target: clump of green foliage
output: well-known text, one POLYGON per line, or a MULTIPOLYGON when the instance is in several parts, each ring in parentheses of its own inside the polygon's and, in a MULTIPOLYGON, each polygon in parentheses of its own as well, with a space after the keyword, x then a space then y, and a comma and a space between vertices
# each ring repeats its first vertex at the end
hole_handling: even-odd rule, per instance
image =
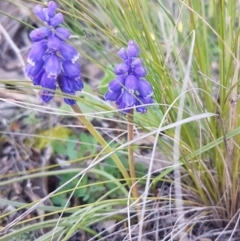
MULTIPOLYGON (((143 132, 142 138, 154 137, 153 155, 149 162, 149 167, 153 166, 155 152, 162 151, 170 164, 161 168, 162 173, 151 183, 153 169, 149 169, 146 174, 146 187, 142 195, 141 212, 143 216, 152 211, 151 200, 148 193, 152 184, 156 185, 156 180, 164 180, 166 174, 174 169, 174 185, 177 197, 170 195, 163 199, 156 197, 159 207, 167 201, 170 207, 181 207, 170 210, 180 218, 169 228, 172 238, 180 235, 179 239, 193 230, 195 225, 204 222, 212 227, 210 231, 217 237, 224 238, 225 233, 230 238, 239 236, 238 223, 238 215, 240 207, 239 162, 240 122, 239 113, 239 69, 240 51, 239 22, 239 4, 237 0, 227 1, 190 1, 119 0, 73 1, 59 0, 60 8, 66 19, 66 25, 76 38, 71 40, 83 57, 94 63, 107 73, 118 63, 117 50, 133 38, 141 47, 141 57, 149 70, 147 78, 154 87, 154 95, 155 105, 149 109, 149 116, 135 116, 134 123, 138 131, 143 132), (188 210, 197 215, 188 217, 188 210)), ((129 207, 128 190, 124 182, 119 181, 121 171, 117 173, 116 169, 96 163, 94 167, 103 176, 109 174, 116 179, 110 179, 125 197, 112 199, 110 194, 112 187, 98 181, 93 185, 88 186, 89 182, 88 173, 91 169, 80 170, 71 184, 66 184, 74 175, 63 175, 61 186, 67 191, 73 188, 73 194, 85 199, 87 206, 82 207, 68 219, 61 218, 55 229, 42 236, 40 240, 48 240, 49 236, 58 237, 62 231, 65 241, 79 228, 83 229, 100 220, 109 219, 103 210, 114 210, 115 204, 129 207), (99 193, 108 191, 108 203, 100 199, 91 199, 96 188, 99 193)), ((104 77, 95 90, 87 89, 84 98, 77 95, 76 100, 87 112, 89 118, 104 118, 108 117, 117 122, 126 123, 126 117, 113 113, 116 110, 102 100, 102 90, 106 87, 108 79, 104 77)), ((63 154, 67 153, 71 160, 80 157, 73 143, 54 148, 63 154)), ((114 147, 116 154, 130 144, 124 143, 114 147)), ((99 162, 103 161, 108 162, 108 154, 100 153, 99 162)), ((67 194, 62 195, 64 202, 59 204, 65 206, 67 194)), ((86 150, 94 156, 99 150, 86 150)), ((89 136, 85 142, 96 143, 89 136)), ((127 215, 121 220, 130 221, 127 215)), ((128 167, 124 165, 121 169, 126 171, 128 167)), ((143 234, 140 226, 138 236, 143 234)), ((62 212, 68 211, 68 208, 62 208, 62 212)), ((113 214, 110 218, 117 218, 113 214)))
MULTIPOLYGON (((75 179, 70 183, 62 188, 60 194, 56 195, 51 199, 54 205, 61 206, 65 206, 68 201, 68 197, 74 188, 74 192, 73 197, 81 199, 82 204, 93 203, 106 193, 116 188, 116 184, 108 181, 98 176, 88 175, 88 172, 81 178, 81 182, 79 182, 79 179, 75 179)), ((52 142, 52 147, 56 154, 62 155, 67 157, 71 160, 76 160, 76 159, 85 155, 89 158, 94 157, 97 153, 97 143, 95 139, 91 135, 81 132, 78 137, 76 136, 70 136, 65 142, 55 141, 52 142), (76 143, 80 139, 80 145, 76 143)), ((123 178, 120 171, 110 157, 107 157, 103 163, 96 165, 95 169, 103 172, 107 173, 117 179, 122 180, 123 185, 127 185, 123 178)), ((77 174, 73 173, 64 173, 59 176, 60 180, 59 186, 63 185, 69 180, 73 178, 77 174)), ((146 166, 140 163, 136 163, 136 169, 137 177, 141 178, 145 175, 146 171, 146 166)), ((127 170, 129 169, 127 155, 123 152, 118 154, 118 156, 127 170)), ((118 198, 119 194, 118 190, 109 193, 111 194, 105 198, 109 199, 118 198)), ((79 164, 75 162, 75 165, 81 165, 81 161, 79 164)), ((144 180, 142 180, 140 184, 144 184, 144 180)))

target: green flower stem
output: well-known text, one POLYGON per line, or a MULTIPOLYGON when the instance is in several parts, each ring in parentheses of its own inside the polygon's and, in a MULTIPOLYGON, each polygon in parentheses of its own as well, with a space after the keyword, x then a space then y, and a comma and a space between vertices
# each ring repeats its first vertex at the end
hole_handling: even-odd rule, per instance
MULTIPOLYGON (((100 134, 94 127, 91 123, 83 114, 79 106, 75 104, 76 105, 72 105, 72 108, 75 113, 80 114, 78 117, 81 122, 93 136, 101 145, 105 150, 109 153, 113 151, 106 141, 104 139, 100 134)), ((115 153, 114 152, 111 156, 113 160, 117 166, 121 173, 124 178, 128 184, 129 188, 131 185, 130 179, 129 175, 121 161, 115 153)))
MULTIPOLYGON (((133 144, 129 144, 128 149, 128 157, 130 173, 132 188, 132 195, 135 201, 139 199, 138 187, 136 181, 136 176, 134 158, 134 153, 133 144)), ((133 120, 134 116, 133 115, 134 111, 135 110, 131 109, 129 114, 128 115, 128 142, 131 142, 134 138, 133 120)), ((140 217, 141 217, 139 208, 137 208, 138 214, 138 221, 140 221, 140 217)))

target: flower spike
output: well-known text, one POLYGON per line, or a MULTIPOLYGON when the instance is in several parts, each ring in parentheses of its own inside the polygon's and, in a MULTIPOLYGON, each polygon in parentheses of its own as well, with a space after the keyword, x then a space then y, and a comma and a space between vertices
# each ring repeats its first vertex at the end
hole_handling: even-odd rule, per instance
MULTIPOLYGON (((48 8, 42 8, 39 4, 34 8, 34 12, 37 17, 46 24, 46 27, 41 27, 31 31, 30 36, 31 39, 34 43, 29 53, 27 61, 26 74, 32 81, 34 85, 39 85, 45 89, 41 91, 40 96, 44 102, 49 102, 53 97, 58 83, 58 85, 63 93, 74 95, 76 91, 81 91, 83 88, 83 83, 81 79, 80 65, 76 62, 79 57, 78 51, 73 47, 64 42, 70 37, 70 32, 65 28, 57 26, 65 21, 62 13, 56 13, 57 5, 54 1, 48 1, 48 8)), ((75 100, 68 98, 64 98, 65 103, 72 105, 76 103, 75 100)))
POLYGON ((153 89, 150 83, 144 78, 148 74, 144 65, 143 67, 142 61, 139 57, 140 52, 140 48, 136 42, 131 40, 128 43, 127 49, 123 48, 117 53, 123 61, 123 63, 117 64, 114 69, 114 71, 117 77, 109 83, 108 90, 105 95, 105 99, 111 101, 115 101, 121 113, 125 114, 129 113, 131 108, 136 107, 136 111, 140 113, 147 113, 147 105, 153 103, 152 94, 153 96, 153 89))

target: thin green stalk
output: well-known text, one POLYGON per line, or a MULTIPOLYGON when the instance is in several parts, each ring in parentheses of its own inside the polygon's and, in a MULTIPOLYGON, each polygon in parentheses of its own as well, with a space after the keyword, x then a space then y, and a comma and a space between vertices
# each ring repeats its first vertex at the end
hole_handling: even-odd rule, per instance
MULTIPOLYGON (((224 43, 220 40, 219 40, 220 58, 220 78, 220 82, 221 86, 227 86, 226 83, 225 75, 226 71, 225 66, 225 62, 226 54, 225 47, 224 43)), ((226 23, 225 14, 225 1, 221 0, 219 3, 219 12, 220 16, 219 27, 219 34, 223 40, 224 42, 225 40, 225 21, 226 23)), ((220 88, 220 104, 222 111, 223 109, 226 114, 225 109, 225 104, 223 101, 226 94, 226 90, 224 88, 220 88)))
MULTIPOLYGON (((79 119, 82 123, 87 129, 89 131, 108 153, 113 152, 113 151, 106 141, 104 139, 100 134, 94 127, 91 123, 83 114, 80 108, 77 104, 76 104, 72 106, 72 108, 75 113, 80 114, 78 117, 79 117, 79 119)), ((128 183, 129 187, 131 186, 130 179, 129 175, 121 161, 115 153, 113 153, 111 157, 117 166, 127 183, 128 183)))
MULTIPOLYGON (((134 159, 134 153, 133 144, 129 144, 128 149, 128 159, 129 163, 130 175, 132 186, 132 195, 134 199, 134 201, 138 201, 139 199, 138 187, 136 181, 136 175, 134 159)), ((131 142, 134 138, 134 124, 133 126, 134 111, 135 110, 131 109, 128 115, 128 142, 131 142)), ((136 207, 138 220, 139 222, 141 221, 141 217, 140 208, 137 204, 136 207)))
MULTIPOLYGON (((138 189, 136 182, 136 175, 134 159, 134 153, 133 144, 130 144, 128 147, 128 157, 129 163, 130 175, 132 186, 132 195, 136 200, 139 198, 138 189)), ((128 115, 128 141, 131 142, 134 138, 133 121, 133 114, 134 112, 132 108, 130 112, 128 115)))
MULTIPOLYGON (((239 136, 234 137, 228 141, 229 162, 228 164, 231 172, 230 173, 232 179, 231 200, 231 217, 235 214, 238 209, 238 204, 237 206, 238 198, 238 192, 235 191, 238 190, 239 186, 239 182, 238 178, 239 174, 239 148, 236 148, 236 143, 239 143, 239 136)), ((233 75, 232 85, 233 86, 231 93, 230 101, 229 122, 229 131, 231 131, 235 129, 238 125, 239 124, 238 119, 238 112, 239 108, 238 101, 238 84, 237 86, 239 75, 239 71, 240 67, 239 62, 239 61, 235 64, 234 77, 233 75)), ((239 55, 240 45, 240 38, 238 38, 237 49, 237 59, 240 59, 240 53, 239 55)))

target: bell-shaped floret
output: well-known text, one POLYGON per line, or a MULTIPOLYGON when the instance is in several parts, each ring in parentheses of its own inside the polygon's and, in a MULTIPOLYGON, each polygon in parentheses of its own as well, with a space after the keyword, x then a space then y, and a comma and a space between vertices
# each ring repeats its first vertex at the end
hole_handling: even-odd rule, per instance
POLYGON ((143 105, 139 105, 136 107, 136 111, 142 114, 146 113, 147 112, 147 108, 143 105))
POLYGON ((105 95, 105 100, 111 101, 115 101, 119 98, 121 94, 121 90, 117 91, 114 91, 108 90, 105 95))
POLYGON ((29 53, 27 61, 29 63, 32 65, 35 65, 35 63, 40 61, 41 60, 42 60, 47 48, 46 41, 47 40, 42 40, 38 42, 36 42, 34 43, 29 53))
POLYGON ((128 42, 127 52, 128 56, 128 57, 132 58, 130 57, 138 57, 138 56, 140 53, 140 49, 136 42, 131 40, 131 41, 128 42))
POLYGON ((52 35, 51 34, 48 38, 48 48, 55 51, 58 50, 59 50, 60 47, 62 43, 61 42, 56 36, 52 35))
POLYGON ((46 20, 47 22, 45 14, 42 7, 39 5, 37 5, 34 9, 34 13, 40 20, 45 22, 46 20))
POLYGON ((151 97, 153 94, 153 90, 151 85, 147 80, 143 79, 139 79, 138 84, 138 91, 141 96, 146 97, 151 97))
POLYGON ((45 90, 42 90, 40 93, 41 98, 44 102, 48 103, 51 99, 52 100, 55 94, 54 92, 45 90))
POLYGON ((55 31, 55 36, 59 38, 61 40, 66 40, 70 37, 70 33, 68 29, 67 31, 67 29, 62 27, 58 27, 55 31))
POLYGON ((49 77, 47 73, 45 73, 47 72, 43 73, 41 80, 41 85, 44 89, 45 88, 50 90, 42 90, 41 93, 41 97, 44 102, 49 102, 54 96, 54 92, 56 88, 56 79, 54 78, 49 77))
MULTIPOLYGON (((66 76, 62 76, 62 78, 60 78, 58 83, 60 88, 62 92, 69 95, 73 95, 74 97, 75 93, 74 84, 72 80, 71 80, 67 77, 66 76)), ((69 98, 65 97, 64 100, 65 103, 69 105, 74 105, 76 102, 76 100, 69 98)))
POLYGON ((147 73, 147 72, 143 66, 141 65, 136 67, 135 67, 133 71, 134 74, 140 77, 145 77, 147 73))
POLYGON ((121 76, 117 76, 117 78, 113 80, 109 83, 109 90, 112 91, 119 91, 123 88, 125 81, 125 77, 121 76))
POLYGON ((118 54, 123 60, 127 60, 128 58, 128 56, 125 48, 121 48, 118 53, 118 54))
POLYGON ((61 79, 60 80, 60 86, 62 90, 62 92, 67 93, 72 93, 76 91, 81 91, 83 88, 83 82, 80 80, 75 80, 71 79, 64 75, 63 75, 61 79))
POLYGON ((137 101, 136 97, 131 93, 129 93, 129 92, 125 90, 122 95, 121 98, 122 98, 122 102, 127 106, 125 107, 130 107, 134 106, 137 101))
POLYGON ((55 2, 51 1, 48 3, 48 15, 50 18, 54 17, 57 7, 57 4, 55 2))
POLYGON ((45 66, 45 70, 48 76, 52 78, 57 78, 61 71, 61 64, 60 60, 55 54, 51 54, 47 60, 46 61, 45 66))
MULTIPOLYGON (((64 101, 65 103, 69 105, 73 105, 76 104, 76 100, 74 99, 66 98, 65 96, 64 101)), ((69 94, 74 95, 74 93, 68 93, 69 94)), ((66 94, 67 94, 67 93, 66 93, 66 94)))
POLYGON ((80 79, 76 79, 78 80, 72 80, 73 82, 74 87, 75 91, 81 91, 84 87, 83 81, 80 79))
POLYGON ((29 33, 31 34, 29 35, 32 41, 36 42, 44 39, 48 34, 48 29, 45 27, 42 27, 35 29, 29 33))
POLYGON ((145 98, 139 95, 138 97, 137 95, 138 102, 137 100, 136 107, 136 111, 142 114, 147 112, 147 105, 151 104, 152 102, 153 104, 153 99, 151 97, 147 97, 145 98))
POLYGON ((126 103, 121 102, 118 106, 119 112, 124 115, 128 114, 130 112, 131 108, 128 108, 130 107, 125 104, 126 103))
POLYGON ((32 80, 33 85, 41 86, 39 85, 41 85, 41 81, 42 77, 45 72, 45 70, 43 69, 41 70, 40 71, 40 72, 33 77, 32 80))
POLYGON ((38 61, 40 62, 36 62, 34 66, 30 64, 29 63, 26 67, 26 74, 29 78, 33 79, 32 78, 40 72, 43 67, 44 63, 44 61, 42 60, 38 61))
POLYGON ((64 59, 68 61, 70 61, 74 62, 79 58, 79 54, 77 50, 73 47, 65 43, 62 43, 59 49, 59 51, 64 59))
POLYGON ((42 77, 41 81, 41 85, 44 89, 45 88, 52 90, 55 90, 56 88, 56 79, 52 77, 49 77, 48 73, 45 72, 42 77))
POLYGON ((130 93, 134 93, 138 88, 138 80, 135 76, 131 74, 132 75, 128 75, 125 82, 125 86, 130 93))
POLYGON ((140 58, 138 58, 134 59, 131 63, 132 68, 133 67, 137 67, 142 66, 142 62, 140 58))
POLYGON ((115 74, 118 75, 122 75, 128 72, 129 68, 129 66, 127 64, 123 63, 119 64, 117 64, 114 69, 115 74))
POLYGON ((63 15, 61 14, 63 13, 57 13, 54 17, 50 19, 50 23, 49 24, 53 27, 55 27, 62 23, 63 23, 64 19, 63 15))
POLYGON ((80 67, 78 63, 73 63, 70 61, 64 61, 62 65, 64 71, 66 76, 71 79, 75 79, 74 80, 80 79, 81 76, 80 67))

